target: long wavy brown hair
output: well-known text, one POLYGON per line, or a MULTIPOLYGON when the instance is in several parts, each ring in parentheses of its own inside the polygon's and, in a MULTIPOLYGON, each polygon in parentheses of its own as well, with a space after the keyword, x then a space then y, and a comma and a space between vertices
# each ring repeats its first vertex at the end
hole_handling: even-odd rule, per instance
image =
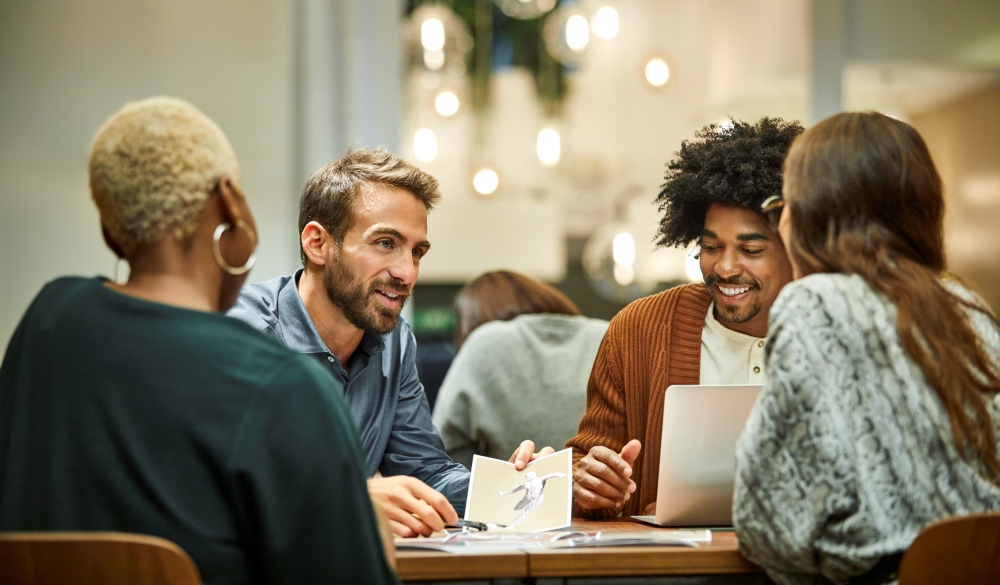
POLYGON ((953 438, 963 458, 978 457, 995 483, 1000 477, 993 425, 985 401, 1000 392, 1000 373, 968 318, 968 311, 980 311, 1000 327, 989 310, 952 293, 943 284, 946 266, 943 229, 944 204, 941 181, 925 143, 915 129, 905 123, 877 113, 839 113, 810 128, 793 143, 784 166, 785 212, 791 214, 790 256, 801 275, 821 272, 859 275, 897 306, 896 328, 904 348, 920 368, 948 412, 953 438))
POLYGON ((581 315, 578 307, 564 294, 553 286, 523 274, 506 270, 497 270, 482 274, 465 286, 457 295, 454 304, 456 315, 456 328, 454 342, 456 349, 460 348, 470 333, 479 326, 490 321, 506 321, 522 314, 546 313, 572 315, 581 315))

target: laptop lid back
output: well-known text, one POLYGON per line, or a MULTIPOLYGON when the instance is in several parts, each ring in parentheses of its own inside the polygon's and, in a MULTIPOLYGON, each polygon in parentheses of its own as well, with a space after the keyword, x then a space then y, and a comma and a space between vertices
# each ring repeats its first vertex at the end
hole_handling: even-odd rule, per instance
POLYGON ((667 526, 728 526, 732 524, 732 502, 735 471, 735 446, 762 386, 758 385, 675 385, 668 388, 665 394, 655 521, 659 524, 667 526))

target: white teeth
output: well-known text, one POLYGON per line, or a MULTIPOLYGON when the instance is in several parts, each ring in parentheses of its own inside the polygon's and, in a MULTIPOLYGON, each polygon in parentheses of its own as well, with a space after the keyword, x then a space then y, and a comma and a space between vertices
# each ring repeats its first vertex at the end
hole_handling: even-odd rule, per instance
POLYGON ((750 287, 727 287, 719 286, 719 290, 726 296, 734 296, 745 293, 750 290, 750 287))
POLYGON ((391 299, 395 300, 400 295, 380 290, 379 292, 391 299))

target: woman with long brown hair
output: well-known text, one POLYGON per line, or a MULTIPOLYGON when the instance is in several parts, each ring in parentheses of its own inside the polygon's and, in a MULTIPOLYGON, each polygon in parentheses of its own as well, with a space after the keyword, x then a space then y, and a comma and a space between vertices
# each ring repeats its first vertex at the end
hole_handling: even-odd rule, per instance
POLYGON ((945 517, 1000 508, 1000 466, 997 455, 1000 432, 1000 324, 974 294, 946 274, 943 228, 944 203, 941 182, 924 141, 910 125, 877 113, 841 113, 825 120, 798 137, 786 158, 780 231, 798 280, 785 287, 771 311, 771 339, 766 351, 767 383, 738 444, 734 519, 744 555, 764 567, 778 583, 843 582, 858 575, 871 584, 892 580, 901 555, 925 525, 945 517))

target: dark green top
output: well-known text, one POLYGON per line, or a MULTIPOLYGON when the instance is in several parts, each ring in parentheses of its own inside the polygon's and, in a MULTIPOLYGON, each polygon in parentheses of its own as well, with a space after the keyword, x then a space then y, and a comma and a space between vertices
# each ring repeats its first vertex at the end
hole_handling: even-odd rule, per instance
POLYGON ((179 544, 194 560, 205 583, 380 583, 397 581, 385 560, 365 482, 357 436, 345 409, 341 386, 309 356, 297 354, 232 318, 139 300, 107 289, 100 279, 62 278, 47 285, 32 303, 11 340, 0 371, 0 531, 119 531, 158 535, 179 544))

